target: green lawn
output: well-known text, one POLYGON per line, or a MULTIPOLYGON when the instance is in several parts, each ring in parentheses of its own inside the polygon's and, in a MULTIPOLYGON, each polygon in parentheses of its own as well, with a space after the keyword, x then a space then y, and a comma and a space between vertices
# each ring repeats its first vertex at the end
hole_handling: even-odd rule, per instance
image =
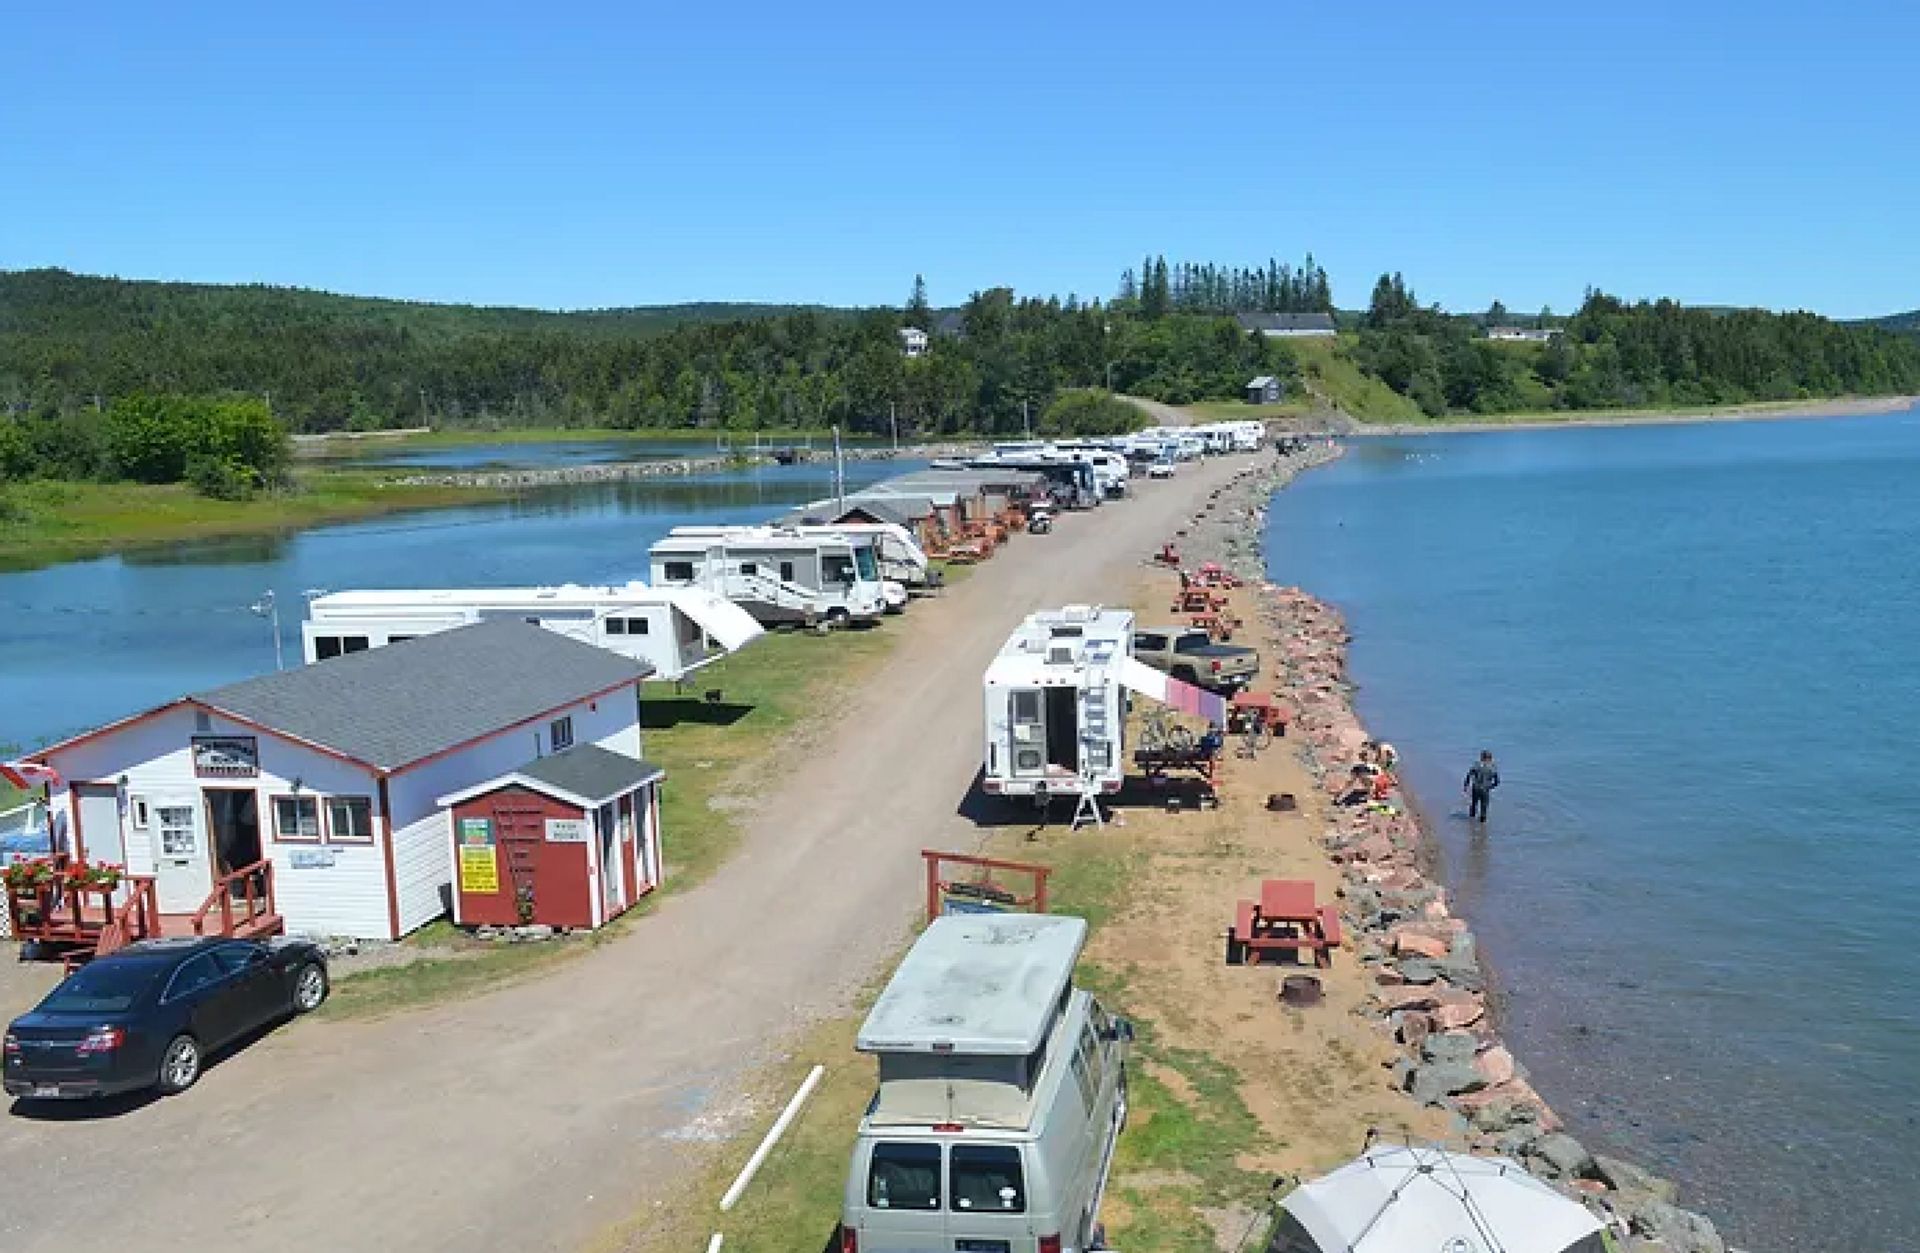
POLYGON ((1379 379, 1365 373, 1347 354, 1347 341, 1343 336, 1332 339, 1305 338, 1289 341, 1289 346, 1296 355, 1302 373, 1314 382, 1327 399, 1358 420, 1369 422, 1418 422, 1424 420, 1424 414, 1413 401, 1399 394, 1379 379))
MULTIPOLYGON (((809 722, 824 721, 859 688, 865 672, 889 652, 897 636, 898 620, 877 627, 819 635, 812 632, 770 633, 746 649, 698 673, 681 695, 666 683, 643 688, 642 717, 645 756, 664 768, 661 817, 666 893, 684 892, 713 874, 738 844, 743 810, 801 746, 793 739, 809 722), (707 701, 707 692, 719 692, 719 701, 707 701)), ((531 974, 621 936, 652 912, 650 898, 594 935, 536 944, 503 944, 472 939, 444 920, 421 930, 407 942, 432 954, 405 966, 342 974, 325 1013, 345 1017, 374 1016, 477 994, 531 974)))
POLYGON ((314 471, 297 474, 293 488, 238 502, 210 499, 183 485, 34 481, 0 488, 0 569, 28 569, 144 544, 284 531, 404 510, 432 508, 497 499, 499 494, 482 489, 393 485, 376 472, 314 471))
POLYGON ((1312 406, 1305 398, 1276 404, 1252 404, 1235 400, 1219 400, 1199 401, 1183 406, 1186 411, 1205 421, 1237 421, 1288 418, 1303 416, 1312 406))

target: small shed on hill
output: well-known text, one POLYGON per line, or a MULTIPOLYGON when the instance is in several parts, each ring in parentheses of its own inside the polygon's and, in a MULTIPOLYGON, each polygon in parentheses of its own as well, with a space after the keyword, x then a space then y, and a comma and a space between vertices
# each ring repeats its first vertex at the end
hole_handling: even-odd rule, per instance
POLYGON ((1276 376, 1264 375, 1252 379, 1245 387, 1245 398, 1247 403, 1256 405, 1279 403, 1284 393, 1283 384, 1276 376))

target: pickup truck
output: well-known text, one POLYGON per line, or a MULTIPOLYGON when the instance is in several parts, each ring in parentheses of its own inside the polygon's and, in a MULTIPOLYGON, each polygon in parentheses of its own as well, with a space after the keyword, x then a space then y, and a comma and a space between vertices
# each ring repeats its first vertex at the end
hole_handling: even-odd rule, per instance
POLYGON ((1183 681, 1220 693, 1231 693, 1249 684, 1259 674, 1260 662, 1257 650, 1245 646, 1215 643, 1205 630, 1176 627, 1155 627, 1136 630, 1133 643, 1134 656, 1143 663, 1183 681))

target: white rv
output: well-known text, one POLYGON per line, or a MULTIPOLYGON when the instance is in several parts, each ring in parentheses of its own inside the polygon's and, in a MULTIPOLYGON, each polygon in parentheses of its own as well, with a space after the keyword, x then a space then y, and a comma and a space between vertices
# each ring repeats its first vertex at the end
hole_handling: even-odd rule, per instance
POLYGON ((1030 615, 1008 639, 984 674, 985 761, 981 788, 990 795, 1047 797, 1110 794, 1121 791, 1126 765, 1126 702, 1130 692, 1165 703, 1179 692, 1182 708, 1201 711, 1215 724, 1225 724, 1225 700, 1148 666, 1133 656, 1134 616, 1131 612, 1081 605, 1030 615))
POLYGON ((731 527, 714 534, 670 535, 650 548, 653 583, 664 587, 699 587, 730 599, 764 624, 840 625, 874 620, 887 610, 887 599, 873 540, 836 531, 807 535, 794 527, 731 527))
POLYGON ((878 1089, 861 1122, 844 1189, 840 1249, 845 1253, 929 1253, 933 1250, 993 1250, 997 1253, 1077 1253, 1102 1246, 1098 1215, 1127 1108, 1126 1061, 1134 1031, 1071 981, 1088 930, 1083 919, 1067 916, 977 914, 941 917, 922 934, 883 991, 856 1038, 856 1047, 878 1059, 878 1089))
POLYGON ((651 664, 655 680, 675 681, 753 642, 763 631, 752 616, 722 596, 696 588, 660 588, 633 581, 617 586, 342 591, 312 598, 301 632, 305 663, 395 643, 421 635, 499 618, 522 619, 559 633, 651 664))
MULTIPOLYGON (((873 542, 882 579, 910 587, 925 586, 930 580, 931 566, 927 555, 909 528, 896 523, 878 522, 842 522, 820 523, 783 520, 775 525, 804 534, 837 534, 869 539, 873 542)), ((675 536, 715 534, 738 528, 682 526, 673 528, 670 534, 675 536)), ((787 516, 791 520, 805 515, 816 506, 809 506, 787 516)), ((818 507, 826 508, 835 502, 820 502, 818 507)))

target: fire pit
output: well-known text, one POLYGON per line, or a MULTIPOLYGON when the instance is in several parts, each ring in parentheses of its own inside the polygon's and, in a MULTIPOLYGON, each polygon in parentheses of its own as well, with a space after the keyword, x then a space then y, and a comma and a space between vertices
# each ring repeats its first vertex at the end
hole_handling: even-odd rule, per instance
POLYGON ((1284 792, 1269 795, 1266 802, 1266 807, 1269 811, 1278 812, 1288 812, 1296 810, 1298 806, 1297 798, 1291 792, 1284 792))
POLYGON ((1287 975, 1281 981, 1279 998, 1283 1004, 1298 1008, 1304 1008, 1320 1004, 1323 1000, 1323 988, 1319 978, 1309 975, 1287 975))

